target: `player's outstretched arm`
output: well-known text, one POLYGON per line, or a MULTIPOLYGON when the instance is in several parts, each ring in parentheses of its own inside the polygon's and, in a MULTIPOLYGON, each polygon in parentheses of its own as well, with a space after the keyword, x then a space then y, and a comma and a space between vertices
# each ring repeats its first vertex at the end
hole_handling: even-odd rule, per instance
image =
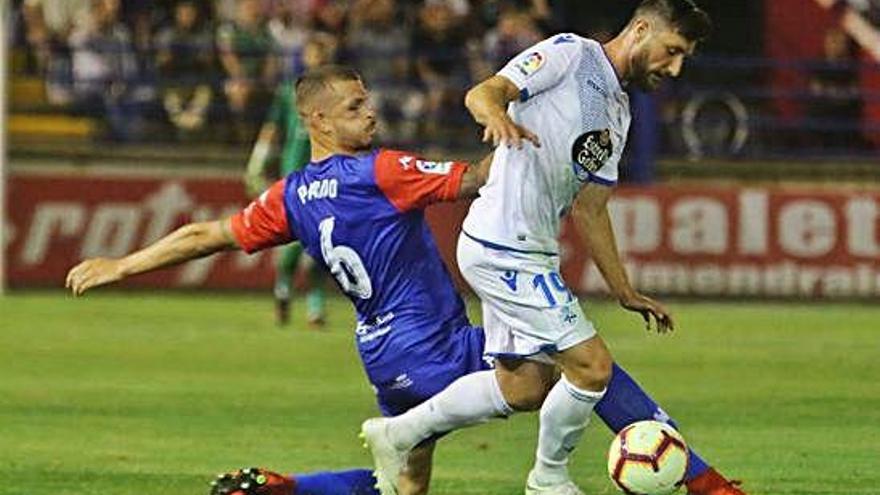
POLYGON ((521 148, 523 140, 532 142, 535 146, 540 147, 540 140, 533 132, 515 123, 507 114, 507 105, 519 98, 519 91, 513 82, 502 76, 495 75, 469 90, 465 98, 465 104, 477 123, 484 126, 483 142, 489 143, 496 146, 502 143, 511 146, 521 148))
POLYGON ((151 271, 215 253, 222 250, 238 248, 230 228, 230 220, 225 220, 188 224, 178 229, 145 248, 121 258, 96 258, 85 260, 71 269, 67 276, 65 284, 75 295, 80 295, 91 288, 116 282, 133 275, 151 271))
POLYGON ((654 328, 661 333, 674 330, 674 323, 671 315, 660 303, 635 291, 630 283, 619 254, 607 206, 613 188, 593 183, 589 183, 583 188, 576 199, 572 210, 572 214, 580 234, 590 251, 591 257, 602 274, 612 293, 624 308, 641 314, 645 321, 648 330, 654 328))

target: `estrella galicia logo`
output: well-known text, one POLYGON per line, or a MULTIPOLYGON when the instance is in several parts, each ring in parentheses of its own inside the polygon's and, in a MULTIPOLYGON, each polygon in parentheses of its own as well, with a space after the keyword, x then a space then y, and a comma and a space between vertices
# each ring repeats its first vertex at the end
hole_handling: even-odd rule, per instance
POLYGON ((575 173, 580 180, 586 181, 592 173, 593 175, 604 166, 612 154, 613 148, 610 131, 607 129, 586 132, 576 139, 572 147, 572 159, 574 166, 575 173))

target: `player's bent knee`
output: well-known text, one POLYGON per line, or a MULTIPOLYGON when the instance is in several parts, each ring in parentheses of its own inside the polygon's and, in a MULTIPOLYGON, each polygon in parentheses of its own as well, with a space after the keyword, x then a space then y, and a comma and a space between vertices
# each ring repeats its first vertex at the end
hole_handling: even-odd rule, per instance
POLYGON ((584 362, 566 366, 563 370, 567 380, 580 389, 594 391, 601 391, 605 389, 610 381, 612 373, 613 361, 608 353, 595 355, 589 362, 584 362))
POLYGON ((526 361, 516 361, 504 362, 498 361, 496 369, 496 375, 505 401, 513 410, 523 412, 539 410, 555 379, 554 373, 555 367, 541 363, 526 361))
POLYGON ((613 357, 601 338, 597 336, 567 349, 558 355, 557 361, 567 380, 573 385, 579 389, 598 392, 604 390, 610 381, 613 367, 613 357))
POLYGON ((504 394, 505 400, 512 409, 519 412, 526 412, 535 411, 540 409, 547 394, 547 390, 542 387, 538 387, 531 389, 519 390, 513 391, 509 394, 504 394))

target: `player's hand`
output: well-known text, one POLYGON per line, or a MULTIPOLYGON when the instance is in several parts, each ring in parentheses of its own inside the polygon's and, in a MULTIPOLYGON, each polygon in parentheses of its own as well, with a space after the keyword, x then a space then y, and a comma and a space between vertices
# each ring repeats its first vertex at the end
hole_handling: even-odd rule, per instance
POLYGON ((486 120, 482 141, 497 146, 502 143, 509 147, 513 146, 518 149, 522 148, 524 140, 530 142, 537 147, 541 146, 538 136, 533 133, 529 130, 515 123, 505 112, 500 115, 486 120))
POLYGON ((115 282, 123 278, 119 260, 108 258, 95 258, 84 261, 77 265, 69 271, 65 283, 65 287, 71 290, 74 295, 79 296, 87 290, 91 288, 115 282))
POLYGON ((620 299, 620 303, 625 309, 636 312, 641 314, 646 324, 646 330, 650 331, 654 330, 659 333, 663 334, 674 330, 675 326, 670 312, 663 307, 660 303, 646 296, 634 292, 633 295, 620 299))
POLYGON ((256 198, 270 186, 263 176, 258 174, 245 174, 244 179, 246 192, 250 198, 256 198))

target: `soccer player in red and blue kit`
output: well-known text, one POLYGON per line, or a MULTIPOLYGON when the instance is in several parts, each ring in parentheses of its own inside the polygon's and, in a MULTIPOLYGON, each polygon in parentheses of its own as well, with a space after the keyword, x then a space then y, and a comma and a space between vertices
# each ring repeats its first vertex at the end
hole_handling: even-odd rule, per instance
MULTIPOLYGON (((412 153, 371 148, 376 120, 368 101, 368 94, 356 72, 342 67, 326 66, 304 76, 296 87, 299 110, 308 124, 312 148, 312 162, 301 171, 293 173, 272 186, 239 214, 227 219, 186 225, 142 250, 118 259, 98 258, 84 261, 69 271, 66 284, 77 295, 93 287, 224 250, 238 248, 251 252, 299 240, 310 254, 330 271, 340 288, 356 307, 358 325, 355 334, 358 350, 370 382, 376 388, 379 407, 384 415, 397 415, 424 401, 466 374, 487 372, 490 366, 483 358, 483 332, 469 323, 464 306, 439 255, 424 216, 424 208, 432 203, 474 196, 487 177, 488 159, 475 168, 455 161, 427 161, 412 153)), ((283 476, 261 469, 245 469, 224 475, 215 482, 212 493, 227 495, 312 495, 377 494, 371 469, 364 469, 283 476)), ((646 419, 670 420, 657 404, 617 365, 606 394, 595 410, 614 432, 635 421, 646 419)), ((435 438, 425 442, 411 452, 398 484, 400 493, 426 493, 435 438)), ((691 494, 740 495, 739 491, 692 451, 687 484, 691 494)), ((505 409, 535 409, 536 404, 505 397, 505 409)))

